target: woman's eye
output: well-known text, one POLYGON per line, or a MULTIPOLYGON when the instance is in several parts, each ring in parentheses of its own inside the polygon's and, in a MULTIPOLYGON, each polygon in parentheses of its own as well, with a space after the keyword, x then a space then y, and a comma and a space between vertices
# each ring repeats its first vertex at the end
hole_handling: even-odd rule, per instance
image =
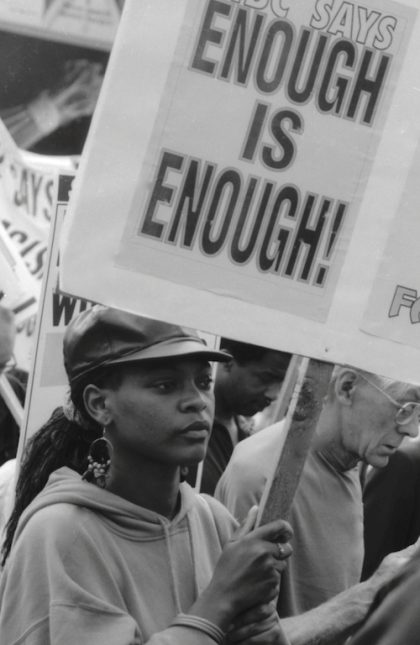
POLYGON ((155 387, 156 389, 162 392, 168 392, 173 390, 176 386, 175 382, 173 381, 161 381, 157 383, 156 382, 155 387))

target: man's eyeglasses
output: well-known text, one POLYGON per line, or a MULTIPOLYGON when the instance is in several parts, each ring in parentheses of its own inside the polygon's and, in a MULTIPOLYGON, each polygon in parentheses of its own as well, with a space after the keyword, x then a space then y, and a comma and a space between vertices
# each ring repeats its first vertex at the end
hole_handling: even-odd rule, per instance
POLYGON ((0 363, 0 375, 8 372, 15 368, 16 368, 17 364, 14 355, 12 355, 8 361, 4 363, 0 363))
POLYGON ((399 403, 384 390, 360 373, 357 374, 373 387, 384 395, 392 404, 398 408, 398 409, 395 415, 395 423, 401 426, 407 425, 413 421, 417 415, 416 421, 420 424, 420 402, 407 402, 403 404, 399 403))

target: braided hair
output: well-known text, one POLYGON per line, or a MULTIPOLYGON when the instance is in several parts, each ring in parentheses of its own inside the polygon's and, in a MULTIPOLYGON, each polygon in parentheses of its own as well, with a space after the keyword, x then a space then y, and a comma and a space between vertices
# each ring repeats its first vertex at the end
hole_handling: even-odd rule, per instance
POLYGON ((6 526, 5 537, 1 551, 1 566, 4 566, 11 549, 19 518, 25 509, 45 486, 51 473, 65 465, 82 475, 87 470, 89 450, 92 442, 102 436, 102 428, 87 414, 83 401, 83 391, 88 383, 95 384, 99 387, 106 387, 117 389, 122 380, 123 366, 115 365, 91 373, 71 391, 71 400, 76 412, 70 419, 63 407, 56 408, 48 420, 27 442, 24 449, 17 482, 14 507, 6 526))
POLYGON ((55 409, 48 421, 28 440, 24 450, 17 483, 14 507, 6 526, 5 538, 2 548, 2 566, 4 566, 10 551, 19 518, 24 510, 44 487, 51 473, 62 466, 67 466, 82 474, 86 468, 90 443, 101 434, 99 432, 95 434, 87 431, 79 425, 67 419, 61 406, 55 409))

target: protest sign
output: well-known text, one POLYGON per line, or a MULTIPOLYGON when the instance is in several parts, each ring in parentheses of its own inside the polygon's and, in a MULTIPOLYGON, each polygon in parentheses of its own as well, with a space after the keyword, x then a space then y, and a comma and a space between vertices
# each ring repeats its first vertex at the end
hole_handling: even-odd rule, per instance
POLYGON ((24 320, 36 312, 39 293, 38 285, 33 277, 32 277, 5 230, 0 225, 0 297, 2 305, 14 311, 17 324, 24 320))
POLYGON ((58 292, 58 253, 59 237, 73 179, 73 175, 60 175, 57 185, 57 193, 54 198, 55 210, 52 216, 45 275, 43 280, 34 343, 33 364, 28 385, 25 407, 25 416, 21 432, 21 444, 47 420, 54 408, 64 403, 67 383, 62 357, 62 339, 65 328, 71 319, 90 304, 80 299, 64 296, 58 292))
POLYGON ((47 245, 48 233, 56 181, 58 173, 50 171, 37 167, 35 163, 29 164, 25 162, 24 154, 15 144, 0 120, 0 165, 1 187, 0 193, 1 207, 1 222, 24 260, 31 274, 39 280, 42 276, 42 267, 47 245))
POLYGON ((414 72, 418 67, 417 39, 420 34, 414 0, 404 3, 382 0, 372 1, 368 8, 353 2, 308 0, 297 3, 263 0, 185 0, 175 3, 164 0, 155 3, 127 2, 69 210, 63 242, 62 287, 64 291, 159 318, 175 320, 207 331, 330 361, 345 362, 404 380, 418 381, 417 365, 419 357, 384 339, 374 338, 359 328, 390 225, 395 199, 400 193, 418 133, 417 116, 420 106, 414 72), (390 148, 398 151, 398 172, 381 176, 382 154, 390 148), (386 194, 388 215, 384 222, 375 200, 386 194), (156 39, 166 45, 156 52, 156 39))
POLYGON ((2 26, 16 32, 26 33, 73 43, 78 43, 107 48, 111 46, 118 23, 123 2, 119 0, 91 0, 87 3, 83 0, 0 0, 0 19, 2 26))
POLYGON ((47 248, 50 224, 54 206, 54 196, 57 190, 58 175, 60 171, 75 171, 76 158, 57 156, 51 157, 30 152, 19 149, 0 120, 0 182, 1 242, 4 254, 1 262, 9 261, 1 273, 2 288, 8 295, 7 301, 17 315, 17 335, 15 347, 16 360, 22 369, 29 370, 30 365, 36 314, 47 248), (14 272, 10 273, 10 266, 15 266, 14 272), (11 265, 9 257, 14 257, 11 265), (9 298, 13 293, 13 303, 9 298))

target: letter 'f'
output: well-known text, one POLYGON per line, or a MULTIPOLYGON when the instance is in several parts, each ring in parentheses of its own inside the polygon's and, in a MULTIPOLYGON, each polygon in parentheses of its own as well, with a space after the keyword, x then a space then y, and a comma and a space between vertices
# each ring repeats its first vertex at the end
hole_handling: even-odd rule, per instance
POLYGON ((394 296, 389 310, 389 317, 395 317, 399 315, 401 307, 406 307, 411 309, 413 305, 417 298, 417 291, 403 286, 398 285, 395 290, 394 296))

